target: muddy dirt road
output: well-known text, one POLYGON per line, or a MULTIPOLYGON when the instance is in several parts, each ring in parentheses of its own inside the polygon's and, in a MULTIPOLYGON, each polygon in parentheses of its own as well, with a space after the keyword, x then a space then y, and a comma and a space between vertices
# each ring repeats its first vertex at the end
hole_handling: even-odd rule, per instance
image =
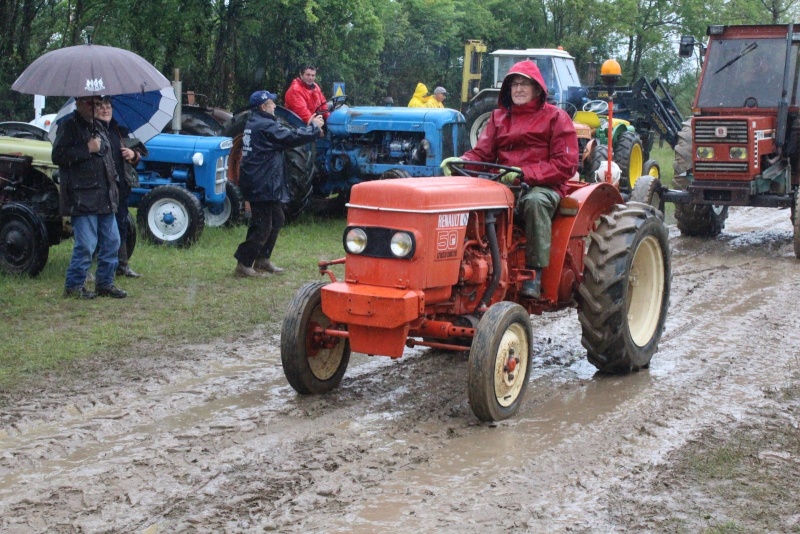
MULTIPOLYGON (((733 208, 724 233, 715 240, 687 239, 670 227, 673 267, 672 298, 665 335, 649 370, 624 377, 600 375, 585 360, 575 310, 534 318, 535 361, 525 405, 514 419, 495 425, 479 424, 466 402, 467 355, 408 349, 400 361, 354 355, 341 388, 324 397, 298 397, 287 384, 280 367, 278 325, 270 325, 248 337, 201 346, 141 348, 144 356, 114 366, 87 364, 85 379, 10 398, 0 414, 0 532, 365 532, 543 532, 702 531, 709 519, 683 505, 667 483, 652 483, 669 468, 672 456, 710 429, 732 428, 780 409, 763 391, 786 384, 800 367, 800 262, 794 258, 788 211, 733 208)), ((776 530, 799 529, 800 516, 789 513, 776 530)), ((796 426, 800 412, 783 413, 796 426)))

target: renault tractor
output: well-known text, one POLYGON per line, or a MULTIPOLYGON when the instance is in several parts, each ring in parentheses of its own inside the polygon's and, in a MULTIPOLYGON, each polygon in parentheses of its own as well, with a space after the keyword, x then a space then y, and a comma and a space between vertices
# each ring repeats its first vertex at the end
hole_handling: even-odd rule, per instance
POLYGON ((520 293, 523 282, 537 276, 525 263, 526 236, 514 208, 523 187, 505 185, 499 181, 511 168, 485 164, 477 171, 455 162, 450 169, 469 176, 405 178, 358 183, 352 188, 343 238, 344 258, 319 262, 319 272, 330 280, 308 283, 299 289, 288 306, 281 332, 281 356, 284 373, 290 385, 301 394, 322 394, 335 389, 343 379, 352 352, 401 358, 406 347, 420 346, 453 351, 469 351, 467 393, 473 413, 482 421, 498 421, 511 417, 520 409, 528 384, 535 349, 530 315, 576 307, 588 360, 601 371, 624 374, 648 367, 664 330, 670 291, 670 256, 667 230, 659 212, 648 204, 625 203, 618 189, 609 183, 568 182, 569 194, 562 199, 552 224, 552 242, 549 266, 541 271, 541 297, 528 299, 520 293), (335 274, 343 266, 343 277, 335 274))

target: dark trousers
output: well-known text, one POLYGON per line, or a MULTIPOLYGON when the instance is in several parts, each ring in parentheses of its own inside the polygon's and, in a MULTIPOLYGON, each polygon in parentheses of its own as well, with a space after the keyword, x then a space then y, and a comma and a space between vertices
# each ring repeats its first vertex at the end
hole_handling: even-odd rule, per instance
POLYGON ((252 266, 256 259, 261 258, 269 259, 276 242, 279 233, 285 221, 285 217, 281 202, 251 202, 251 217, 245 241, 239 245, 234 256, 240 263, 248 267, 252 266))

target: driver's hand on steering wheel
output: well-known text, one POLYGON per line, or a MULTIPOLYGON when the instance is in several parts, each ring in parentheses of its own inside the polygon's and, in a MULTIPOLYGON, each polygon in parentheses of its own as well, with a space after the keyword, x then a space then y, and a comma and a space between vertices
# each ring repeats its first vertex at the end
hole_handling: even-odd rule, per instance
POLYGON ((442 169, 445 176, 452 176, 452 171, 449 165, 451 163, 458 163, 466 161, 458 157, 448 157, 441 161, 440 168, 442 169))
POLYGON ((522 181, 524 177, 522 169, 514 167, 514 168, 500 177, 502 183, 509 185, 513 183, 517 180, 522 181))

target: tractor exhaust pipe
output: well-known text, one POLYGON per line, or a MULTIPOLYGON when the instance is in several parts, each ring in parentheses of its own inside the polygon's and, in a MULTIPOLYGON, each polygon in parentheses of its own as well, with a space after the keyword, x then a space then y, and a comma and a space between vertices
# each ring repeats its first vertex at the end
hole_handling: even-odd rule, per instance
POLYGON ((486 217, 486 232, 489 243, 490 253, 492 261, 492 279, 480 300, 475 312, 482 313, 486 311, 486 307, 499 284, 502 272, 500 265, 501 260, 500 255, 496 232, 496 219, 494 211, 488 211, 486 217))
POLYGON ((793 23, 788 24, 787 36, 786 55, 784 67, 783 82, 781 100, 779 104, 776 129, 776 145, 778 150, 778 154, 782 155, 785 142, 788 117, 789 94, 791 82, 794 78, 790 79, 790 69, 792 57, 793 27, 793 23))

